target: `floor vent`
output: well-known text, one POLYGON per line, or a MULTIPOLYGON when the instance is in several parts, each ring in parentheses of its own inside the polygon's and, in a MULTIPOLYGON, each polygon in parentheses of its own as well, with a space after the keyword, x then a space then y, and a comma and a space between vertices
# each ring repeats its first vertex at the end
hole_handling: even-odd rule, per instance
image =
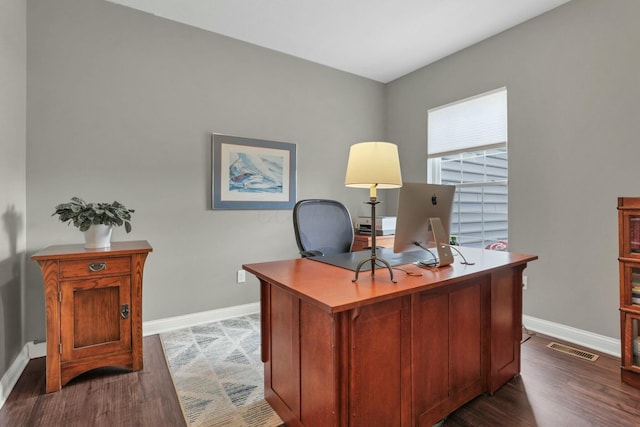
POLYGON ((579 358, 590 361, 595 361, 600 357, 593 353, 578 349, 558 343, 552 342, 547 345, 548 348, 568 354, 572 355, 579 358))

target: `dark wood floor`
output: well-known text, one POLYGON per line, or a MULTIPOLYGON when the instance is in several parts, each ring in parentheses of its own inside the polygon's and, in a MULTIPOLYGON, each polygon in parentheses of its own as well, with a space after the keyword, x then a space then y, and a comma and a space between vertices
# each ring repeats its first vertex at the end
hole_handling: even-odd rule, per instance
POLYGON ((137 372, 114 368, 102 368, 91 371, 76 378, 58 392, 45 394, 45 357, 31 360, 15 386, 0 412, 0 426, 15 427, 96 427, 107 426, 130 427, 147 426, 151 427, 170 426, 182 427, 186 425, 166 363, 158 334, 144 338, 144 369, 137 372))
MULTIPOLYGON (((452 427, 468 426, 515 427, 525 426, 556 427, 609 426, 640 426, 640 390, 621 384, 618 359, 603 355, 595 362, 586 361, 546 348, 551 339, 541 336, 532 336, 522 346, 522 374, 503 387, 493 396, 480 396, 449 416, 442 425, 452 427)), ((44 358, 31 360, 0 412, 0 426, 22 427, 55 426, 73 427, 78 426, 186 426, 166 365, 158 335, 144 338, 144 371, 128 373, 112 369, 97 370, 78 377, 58 393, 44 394, 44 358)))
POLYGON ((574 346, 548 337, 525 334, 522 346, 522 360, 521 375, 515 378, 491 396, 482 395, 447 417, 443 425, 449 427, 471 426, 514 427, 536 426, 545 427, 575 427, 592 426, 613 427, 640 426, 640 390, 620 383, 620 359, 598 353, 600 357, 594 362, 584 360, 545 347, 552 341, 574 346))

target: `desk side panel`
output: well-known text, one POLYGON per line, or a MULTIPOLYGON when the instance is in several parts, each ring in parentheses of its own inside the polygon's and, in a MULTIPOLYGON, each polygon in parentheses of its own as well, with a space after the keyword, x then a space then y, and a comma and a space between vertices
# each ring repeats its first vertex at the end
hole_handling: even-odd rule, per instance
POLYGON ((482 341, 483 292, 486 277, 460 283, 448 288, 417 294, 413 301, 413 346, 415 426, 430 427, 448 414, 483 392, 484 383, 483 345, 482 341))
POLYGON ((301 420, 304 426, 326 426, 337 425, 338 407, 338 391, 337 387, 338 377, 338 355, 336 341, 336 322, 333 316, 311 304, 301 301, 300 306, 300 389, 301 420))
POLYGON ((483 367, 483 359, 482 332, 481 328, 483 316, 482 297, 483 286, 486 276, 473 281, 468 281, 450 293, 449 303, 450 307, 449 317, 450 331, 449 345, 450 359, 449 373, 450 389, 450 411, 454 410, 481 394, 484 390, 485 385, 483 367))
MULTIPOLYGON (((265 390, 265 395, 274 394, 296 418, 300 420, 300 397, 299 386, 300 382, 299 319, 299 299, 291 294, 281 289, 277 286, 270 285, 270 341, 271 339, 269 361, 268 365, 270 382, 269 386, 270 390, 265 390)), ((286 423, 288 417, 278 409, 279 404, 274 405, 271 400, 267 399, 286 423)))
MULTIPOLYGON (((448 293, 445 289, 433 292, 424 292, 413 296, 413 344, 412 348, 413 354, 414 378, 414 403, 418 419, 427 416, 428 412, 432 410, 448 398, 449 384, 449 314, 448 293)), ((439 420, 439 413, 433 423, 439 420)))
POLYGON ((492 394, 503 385, 520 373, 520 354, 522 303, 522 272, 525 266, 519 266, 514 268, 504 269, 491 274, 491 306, 490 313, 491 331, 491 365, 489 378, 488 391, 492 394))
POLYGON ((404 389, 410 390, 411 379, 410 362, 404 355, 410 355, 410 305, 407 298, 398 298, 357 309, 352 312, 350 333, 349 390, 350 396, 349 427, 392 426, 411 426, 411 406, 404 389))

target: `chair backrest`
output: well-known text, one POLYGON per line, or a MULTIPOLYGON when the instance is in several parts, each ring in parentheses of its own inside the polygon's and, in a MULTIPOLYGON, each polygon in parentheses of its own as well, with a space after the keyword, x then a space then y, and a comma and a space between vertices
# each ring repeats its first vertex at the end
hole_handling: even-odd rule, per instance
POLYGON ((293 221, 296 240, 299 249, 302 256, 326 255, 349 252, 352 246, 354 237, 353 225, 349 211, 343 204, 335 200, 317 199, 307 199, 296 202, 293 212, 293 221))

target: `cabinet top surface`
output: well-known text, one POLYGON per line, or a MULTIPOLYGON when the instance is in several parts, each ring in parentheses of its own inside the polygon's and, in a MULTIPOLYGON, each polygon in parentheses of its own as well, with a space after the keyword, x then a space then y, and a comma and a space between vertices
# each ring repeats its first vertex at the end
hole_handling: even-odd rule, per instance
POLYGON ((636 209, 640 208, 640 197, 619 197, 618 200, 618 209, 622 210, 625 209, 636 209))
POLYGON ((330 312, 337 312, 425 290, 433 289, 484 275, 491 272, 526 264, 539 258, 533 255, 494 251, 471 248, 460 248, 468 261, 476 263, 472 265, 464 265, 460 263, 460 258, 456 255, 454 264, 436 269, 424 269, 412 264, 406 264, 394 270, 394 277, 398 283, 391 283, 389 272, 386 268, 377 269, 374 277, 369 271, 360 272, 357 282, 352 282, 355 276, 354 271, 303 258, 288 260, 242 265, 244 269, 265 281, 278 286, 330 312), (407 272, 418 274, 409 276, 407 272))
POLYGON ((153 250, 147 241, 142 240, 140 241, 134 241, 112 242, 110 247, 106 248, 92 249, 84 248, 83 244, 58 245, 50 246, 32 255, 30 259, 39 260, 68 258, 89 258, 99 256, 109 256, 124 255, 136 253, 147 253, 153 250))

